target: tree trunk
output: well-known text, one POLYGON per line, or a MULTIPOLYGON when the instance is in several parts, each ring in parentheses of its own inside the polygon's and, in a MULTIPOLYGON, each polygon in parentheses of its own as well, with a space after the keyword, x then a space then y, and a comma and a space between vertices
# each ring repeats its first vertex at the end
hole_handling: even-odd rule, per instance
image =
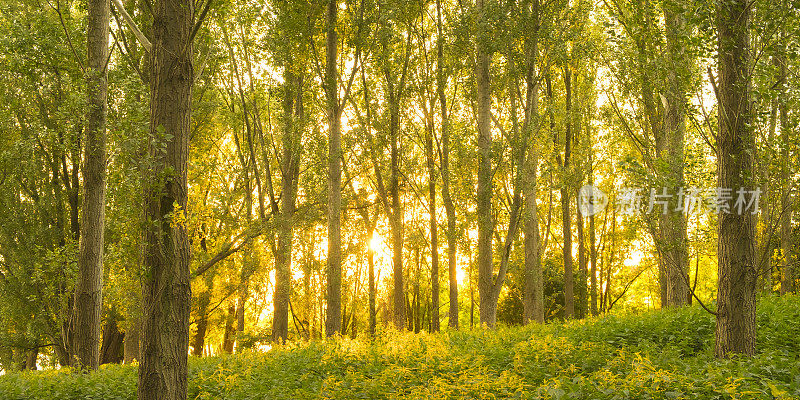
POLYGON ((396 94, 390 85, 389 105, 390 109, 391 163, 391 174, 390 193, 392 205, 390 219, 392 235, 392 246, 393 256, 392 260, 393 274, 393 291, 394 301, 393 314, 395 326, 399 331, 403 329, 407 313, 405 301, 402 251, 404 239, 403 226, 404 213, 401 204, 399 183, 400 177, 399 164, 400 160, 399 141, 400 96, 402 86, 396 94))
MULTIPOLYGON (((785 54, 785 49, 781 49, 777 62, 779 66, 779 80, 781 87, 778 97, 778 112, 780 116, 780 130, 782 142, 781 155, 781 181, 784 193, 781 197, 780 218, 781 266, 781 295, 794 292, 794 272, 792 262, 792 245, 791 241, 792 231, 791 223, 794 203, 792 197, 793 190, 790 179, 790 167, 792 160, 789 153, 791 129, 789 125, 786 91, 787 68, 785 54)), ((784 32, 781 37, 786 38, 784 32)))
MULTIPOLYGON (((677 194, 684 187, 684 154, 686 83, 690 78, 686 65, 684 40, 687 36, 684 14, 674 8, 680 5, 676 0, 671 4, 664 4, 664 18, 668 64, 668 88, 664 97, 665 106, 662 139, 657 141, 658 156, 663 160, 664 170, 660 171, 662 185, 672 194, 677 194)), ((656 209, 659 214, 659 230, 657 244, 660 248, 660 259, 664 274, 662 306, 677 307, 686 305, 689 297, 688 276, 688 243, 686 214, 678 208, 677 197, 673 195, 674 201, 669 203, 666 212, 662 209, 656 209)))
POLYGON ((130 364, 135 360, 139 360, 140 356, 140 329, 139 327, 140 323, 137 319, 136 321, 128 322, 128 326, 125 333, 124 340, 123 349, 124 355, 123 360, 124 364, 130 364))
POLYGON ((234 350, 234 346, 236 331, 235 324, 237 308, 234 304, 229 304, 225 320, 225 330, 223 336, 222 351, 227 354, 232 354, 234 350))
POLYGON ((104 364, 113 363, 117 364, 122 362, 124 358, 124 340, 125 334, 119 330, 115 313, 116 312, 112 310, 104 327, 103 332, 102 344, 100 352, 100 364, 104 364))
POLYGON ((326 271, 327 277, 327 296, 326 335, 331 336, 340 331, 341 321, 341 277, 342 273, 341 260, 341 122, 341 115, 338 95, 337 60, 338 55, 336 26, 338 6, 338 0, 329 0, 327 10, 327 17, 326 26, 327 30, 326 53, 325 88, 327 96, 327 106, 329 118, 329 146, 328 161, 329 165, 328 188, 328 258, 326 271))
MULTIPOLYGON (((717 167, 718 187, 732 189, 734 193, 741 188, 755 190, 753 161, 755 146, 749 91, 750 81, 749 30, 750 2, 743 0, 717 1, 719 126, 718 147, 719 156, 717 167)), ((746 211, 740 215, 732 208, 730 213, 720 213, 718 218, 718 280, 715 355, 719 358, 728 357, 734 353, 754 355, 756 346, 756 307, 755 222, 754 215, 746 211)))
POLYGON ((442 143, 441 152, 442 198, 444 204, 447 221, 447 232, 446 230, 449 286, 449 299, 448 326, 455 329, 459 329, 459 315, 457 269, 456 256, 457 252, 456 233, 456 219, 455 210, 450 191, 450 169, 449 165, 450 145, 449 116, 445 92, 446 80, 444 72, 444 58, 443 54, 444 40, 444 34, 442 24, 442 13, 441 0, 436 1, 437 10, 437 94, 439 101, 441 117, 441 139, 442 143))
POLYGON ((433 130, 433 125, 431 120, 426 138, 426 158, 429 176, 429 215, 430 237, 431 263, 431 287, 432 315, 431 332, 439 332, 439 278, 438 225, 436 214, 436 171, 434 159, 433 130))
MULTIPOLYGON (((597 264, 597 250, 595 224, 595 214, 589 215, 590 267, 590 305, 591 315, 594 316, 598 315, 598 288, 597 275, 598 271, 597 264)), ((589 160, 590 167, 589 176, 589 184, 594 185, 592 158, 592 152, 590 149, 589 160)))
POLYGON ((532 148, 526 159, 525 167, 524 192, 525 203, 524 218, 524 235, 525 263, 523 303, 523 323, 544 323, 544 300, 539 227, 538 206, 536 201, 538 192, 538 176, 539 148, 536 138, 539 131, 539 86, 538 79, 535 69, 538 57, 539 4, 539 0, 533 0, 532 8, 533 34, 528 44, 530 53, 528 59, 529 66, 526 78, 527 91, 526 98, 527 107, 523 129, 528 135, 529 144, 532 148))
POLYGON ((150 117, 150 133, 149 154, 151 166, 145 184, 145 225, 143 311, 141 361, 139 368, 138 399, 143 400, 172 400, 185 399, 187 395, 187 373, 189 326, 191 291, 189 271, 189 241, 184 220, 187 204, 187 170, 189 147, 192 85, 194 77, 192 62, 193 51, 190 39, 194 17, 194 2, 186 0, 163 0, 154 3, 150 117))
POLYGON ((570 201, 570 192, 568 174, 570 163, 572 139, 571 122, 571 74, 570 65, 564 66, 564 75, 566 94, 566 115, 563 170, 561 195, 562 215, 564 282, 564 293, 565 299, 564 314, 564 318, 567 319, 574 317, 575 313, 574 306, 574 291, 572 241, 570 201))
POLYGON ((588 261, 585 254, 585 242, 584 221, 584 217, 580 209, 580 205, 576 203, 577 221, 578 253, 579 270, 578 273, 579 278, 578 293, 579 307, 577 311, 578 318, 585 318, 587 313, 588 305, 586 278, 588 274, 588 261))
MULTIPOLYGON (((367 257, 368 257, 368 291, 369 313, 369 333, 371 338, 375 336, 376 324, 376 286, 374 258, 375 251, 371 245, 369 245, 367 257)), ((374 236, 374 224, 371 224, 368 234, 371 244, 371 240, 374 236)))
POLYGON ((203 356, 205 341, 208 325, 208 307, 210 303, 211 291, 210 286, 209 289, 200 294, 198 302, 198 310, 196 331, 192 341, 192 355, 199 357, 203 356))
POLYGON ((37 361, 39 352, 39 348, 35 346, 35 348, 27 350, 25 353, 25 365, 24 369, 33 371, 37 369, 37 361))
POLYGON ((97 369, 99 362, 100 322, 102 306, 103 253, 106 186, 106 152, 107 82, 107 70, 110 2, 101 0, 90 0, 87 4, 87 96, 86 132, 83 169, 84 183, 83 201, 81 212, 79 259, 78 264, 79 268, 75 289, 75 306, 73 346, 75 354, 74 365, 79 368, 97 369))
POLYGON ((486 30, 487 18, 484 8, 485 0, 477 0, 476 7, 478 18, 476 53, 477 54, 476 71, 478 150, 477 207, 478 229, 477 259, 478 269, 479 311, 481 324, 494 328, 496 316, 496 303, 492 301, 493 295, 493 271, 492 240, 494 229, 492 210, 492 137, 490 128, 491 108, 491 94, 489 70, 488 38, 486 30))
POLYGON ((299 158, 296 151, 300 141, 300 135, 303 115, 302 88, 302 79, 294 74, 287 66, 285 74, 284 123, 282 139, 283 153, 282 160, 281 203, 280 214, 278 218, 278 241, 276 257, 276 264, 273 327, 273 338, 276 342, 285 343, 288 337, 288 323, 289 303, 291 294, 293 233, 292 220, 295 210, 295 201, 297 190, 297 182, 299 171, 299 158))

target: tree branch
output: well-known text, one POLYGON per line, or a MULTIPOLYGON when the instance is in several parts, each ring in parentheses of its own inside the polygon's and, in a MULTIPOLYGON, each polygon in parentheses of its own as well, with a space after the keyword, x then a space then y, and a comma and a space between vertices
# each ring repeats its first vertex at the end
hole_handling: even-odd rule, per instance
POLYGON ((112 0, 113 4, 121 14, 122 14, 123 18, 138 40, 146 50, 146 51, 150 52, 152 48, 152 44, 146 37, 138 28, 130 15, 125 9, 120 0, 112 0))

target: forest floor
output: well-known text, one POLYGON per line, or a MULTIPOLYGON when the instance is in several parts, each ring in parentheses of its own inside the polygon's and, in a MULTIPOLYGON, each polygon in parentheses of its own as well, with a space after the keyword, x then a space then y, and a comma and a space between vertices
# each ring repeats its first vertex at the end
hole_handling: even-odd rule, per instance
MULTIPOLYGON (((713 358, 714 318, 699 307, 600 318, 534 327, 502 327, 495 330, 448 331, 436 334, 397 333, 384 335, 373 341, 343 339, 296 344, 275 348, 265 353, 254 352, 190 360, 189 399, 376 399, 515 398, 572 399, 800 399, 800 298, 793 296, 780 298, 769 296, 760 301, 758 311, 758 356, 719 361, 713 358)), ((0 400, 135 399, 136 366, 106 365, 97 372, 86 375, 69 373, 65 370, 13 373, 0 377, 0 400)))

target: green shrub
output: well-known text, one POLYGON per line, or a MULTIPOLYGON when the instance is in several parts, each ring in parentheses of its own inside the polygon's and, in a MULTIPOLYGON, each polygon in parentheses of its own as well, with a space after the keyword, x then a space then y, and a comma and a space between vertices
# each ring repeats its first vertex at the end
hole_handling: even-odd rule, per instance
MULTIPOLYGON (((758 307, 759 354, 754 357, 717 360, 712 356, 714 317, 697 307, 651 312, 636 315, 612 316, 547 326, 501 327, 496 330, 448 331, 437 334, 387 333, 371 342, 344 338, 325 342, 317 341, 277 347, 266 353, 248 352, 235 355, 190 359, 189 394, 190 399, 431 399, 464 398, 609 399, 800 399, 800 301, 794 296, 763 298, 758 307)), ((0 400, 136 399, 136 366, 110 365, 88 375, 71 373, 67 370, 11 373, 0 378, 0 400)))

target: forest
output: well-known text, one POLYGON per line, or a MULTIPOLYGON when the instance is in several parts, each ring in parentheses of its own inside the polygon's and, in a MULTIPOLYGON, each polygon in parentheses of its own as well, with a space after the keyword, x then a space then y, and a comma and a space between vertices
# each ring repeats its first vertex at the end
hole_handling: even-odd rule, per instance
POLYGON ((800 0, 0 0, 0 399, 391 399, 510 398, 555 399, 800 399, 800 267, 800 162, 800 0))

